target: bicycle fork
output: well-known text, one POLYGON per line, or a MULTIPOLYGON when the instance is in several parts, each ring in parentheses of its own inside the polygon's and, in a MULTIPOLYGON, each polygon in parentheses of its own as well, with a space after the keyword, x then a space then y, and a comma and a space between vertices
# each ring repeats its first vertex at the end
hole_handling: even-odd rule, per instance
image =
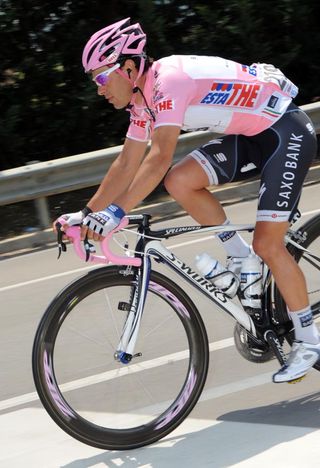
POLYGON ((134 354, 135 347, 139 331, 149 284, 151 265, 150 260, 146 255, 143 260, 143 264, 135 274, 135 284, 131 287, 133 288, 129 303, 119 303, 119 308, 128 311, 127 317, 123 329, 119 344, 114 355, 115 360, 124 364, 128 364, 131 362, 132 358, 141 356, 141 353, 134 354))

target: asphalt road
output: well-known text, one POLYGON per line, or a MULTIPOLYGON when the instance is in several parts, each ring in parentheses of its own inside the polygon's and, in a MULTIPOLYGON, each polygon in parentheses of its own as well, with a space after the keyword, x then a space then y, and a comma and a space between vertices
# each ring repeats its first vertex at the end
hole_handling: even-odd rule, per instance
MULTIPOLYGON (((320 375, 313 369, 305 380, 295 385, 276 385, 271 383, 271 375, 278 366, 275 361, 260 365, 251 364, 239 356, 233 344, 232 337, 234 322, 220 311, 214 310, 208 301, 197 293, 192 296, 200 311, 208 330, 209 340, 212 345, 211 359, 208 379, 201 399, 189 417, 178 429, 163 440, 151 446, 127 452, 109 452, 86 446, 72 439, 53 423, 38 401, 31 375, 31 352, 33 339, 38 322, 48 303, 61 288, 89 268, 76 258, 70 249, 60 262, 56 261, 56 250, 50 249, 0 261, 1 322, 0 338, 0 467, 9 468, 22 467, 68 467, 73 468, 96 467, 198 467, 282 467, 320 467, 319 429, 320 425, 320 375)), ((190 244, 190 237, 181 236, 168 242, 176 254, 186 262, 194 265, 194 258, 199 252, 208 251, 222 260, 223 256, 216 251, 217 243, 206 237, 195 236, 190 244)), ((255 222, 255 201, 228 206, 227 211, 230 219, 237 223, 255 222)), ((305 189, 301 204, 305 219, 319 210, 319 186, 315 185, 305 189)), ((172 225, 184 225, 193 223, 186 217, 173 220, 172 225)))

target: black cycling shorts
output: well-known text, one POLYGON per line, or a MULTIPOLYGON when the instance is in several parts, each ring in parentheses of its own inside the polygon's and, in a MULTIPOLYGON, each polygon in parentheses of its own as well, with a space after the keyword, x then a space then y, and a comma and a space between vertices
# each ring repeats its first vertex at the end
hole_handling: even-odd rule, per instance
POLYGON ((316 154, 317 144, 315 130, 308 116, 292 102, 284 115, 270 128, 254 136, 234 135, 226 135, 211 141, 199 148, 191 152, 191 156, 201 165, 208 177, 210 185, 218 185, 230 182, 239 181, 261 174, 261 178, 258 204, 257 221, 274 221, 279 222, 291 220, 299 201, 303 183, 311 163, 316 154))

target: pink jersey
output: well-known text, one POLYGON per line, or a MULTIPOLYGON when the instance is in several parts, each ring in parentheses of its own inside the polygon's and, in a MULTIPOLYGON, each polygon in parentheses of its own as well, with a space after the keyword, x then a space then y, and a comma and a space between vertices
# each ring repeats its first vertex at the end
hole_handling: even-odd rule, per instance
POLYGON ((166 125, 178 126, 187 131, 206 129, 214 132, 228 134, 240 134, 251 136, 259 133, 270 127, 283 115, 291 101, 298 94, 298 89, 280 70, 269 64, 256 63, 248 66, 218 57, 198 56, 171 56, 156 61, 148 71, 143 91, 148 105, 155 117, 154 122, 146 106, 134 105, 130 112, 130 125, 126 137, 144 142, 150 139, 155 128, 166 125))

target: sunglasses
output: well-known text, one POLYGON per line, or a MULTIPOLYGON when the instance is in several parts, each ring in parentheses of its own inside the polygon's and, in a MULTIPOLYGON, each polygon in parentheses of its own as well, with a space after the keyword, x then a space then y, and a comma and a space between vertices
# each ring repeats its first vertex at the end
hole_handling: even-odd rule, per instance
POLYGON ((92 79, 96 84, 98 86, 104 86, 108 82, 109 76, 111 73, 121 67, 119 63, 116 63, 116 64, 104 71, 100 73, 93 78, 92 79))

